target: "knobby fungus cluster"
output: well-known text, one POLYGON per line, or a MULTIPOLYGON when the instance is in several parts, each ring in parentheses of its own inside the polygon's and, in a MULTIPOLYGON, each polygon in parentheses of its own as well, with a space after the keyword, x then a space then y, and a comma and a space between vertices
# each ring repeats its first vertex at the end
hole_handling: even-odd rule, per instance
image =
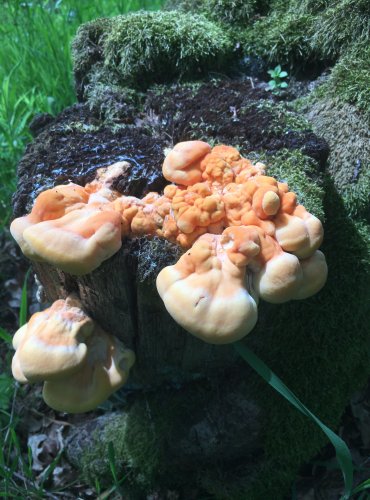
MULTIPOLYGON (((297 196, 290 191, 287 184, 265 175, 265 166, 260 163, 253 164, 232 147, 221 145, 212 148, 203 141, 188 141, 177 144, 166 156, 163 166, 163 176, 172 183, 165 187, 163 195, 151 191, 143 199, 122 195, 113 189, 114 180, 125 173, 130 164, 121 162, 97 171, 97 179, 83 187, 72 183, 47 190, 38 196, 30 214, 12 221, 11 231, 26 256, 35 261, 46 262, 66 272, 78 275, 89 273, 118 251, 125 237, 158 236, 181 246, 185 252, 175 265, 164 268, 157 277, 157 288, 168 312, 186 330, 210 344, 224 344, 239 340, 252 330, 257 320, 258 297, 273 303, 306 298, 318 292, 326 282, 327 268, 324 255, 318 250, 323 238, 322 223, 297 202, 297 196)), ((85 411, 94 407, 125 382, 134 360, 134 355, 84 313, 76 297, 57 301, 47 310, 33 316, 29 322, 16 333, 14 340, 13 375, 21 382, 45 381, 43 398, 52 408, 68 411, 85 411), (50 356, 47 363, 41 360, 45 351, 50 356)))

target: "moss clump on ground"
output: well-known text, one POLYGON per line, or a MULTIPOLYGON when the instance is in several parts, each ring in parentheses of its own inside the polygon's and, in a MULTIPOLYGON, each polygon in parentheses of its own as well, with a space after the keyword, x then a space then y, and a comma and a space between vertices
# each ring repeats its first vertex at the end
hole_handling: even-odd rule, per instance
POLYGON ((245 30, 238 33, 245 55, 261 57, 271 64, 278 64, 287 65, 294 71, 307 68, 312 70, 312 65, 322 62, 334 62, 353 45, 360 42, 368 45, 370 38, 370 3, 366 0, 297 0, 283 1, 279 0, 265 1, 252 0, 247 2, 235 0, 205 0, 199 3, 192 0, 176 0, 168 3, 173 7, 185 10, 200 11, 209 18, 228 25, 238 25, 245 30))
POLYGON ((297 13, 301 13, 315 15, 319 14, 327 8, 333 1, 331 0, 290 0, 286 2, 285 0, 273 0, 272 7, 279 10, 285 10, 289 8, 297 13))
POLYGON ((337 87, 351 99, 366 101, 364 95, 344 71, 347 63, 366 80, 368 56, 361 57, 361 51, 345 56, 356 45, 368 48, 370 39, 370 3, 366 0, 304 0, 277 1, 253 0, 205 0, 198 2, 191 0, 175 0, 167 4, 178 11, 150 12, 140 12, 109 19, 100 19, 83 25, 78 31, 73 46, 76 85, 79 98, 83 98, 83 87, 91 81, 145 89, 152 83, 168 82, 180 78, 193 80, 204 75, 209 71, 232 71, 233 61, 241 54, 233 49, 240 46, 245 56, 261 58, 269 64, 280 64, 291 71, 320 71, 328 64, 332 64, 344 55, 343 63, 332 73, 337 87))
POLYGON ((77 86, 82 87, 91 81, 128 86, 135 88, 145 88, 153 83, 167 82, 177 78, 197 79, 211 70, 219 70, 229 68, 235 54, 232 41, 224 30, 201 15, 175 12, 140 12, 116 17, 109 20, 97 20, 82 26, 78 32, 73 45, 74 64, 77 86))
POLYGON ((111 466, 114 465, 117 475, 122 476, 127 473, 135 477, 135 481, 130 481, 131 485, 138 485, 142 488, 150 488, 160 474, 164 461, 161 455, 161 445, 164 429, 157 429, 158 425, 151 418, 149 405, 146 398, 142 398, 131 406, 127 411, 107 414, 92 421, 83 427, 82 435, 78 426, 69 437, 69 443, 67 447, 67 453, 69 460, 81 470, 83 478, 90 484, 94 485, 97 478, 102 485, 107 486, 112 483, 111 466), (114 463, 112 464, 113 457, 110 448, 114 449, 114 463), (84 433, 88 434, 85 438, 84 433))
POLYGON ((123 454, 127 467, 135 477, 135 482, 145 488, 151 488, 162 473, 166 462, 163 453, 163 438, 166 432, 166 428, 162 420, 158 418, 158 414, 153 414, 153 410, 148 399, 144 397, 140 400, 136 401, 128 413, 127 422, 127 431, 123 437, 124 447, 123 454))
POLYGON ((247 30, 244 45, 245 53, 259 56, 273 63, 288 64, 296 71, 300 68, 305 68, 321 62, 334 62, 351 47, 356 44, 368 45, 370 38, 370 3, 366 0, 335 0, 331 2, 323 0, 305 1, 293 0, 289 2, 276 3, 271 10, 269 15, 255 22, 251 28, 247 30))
POLYGON ((84 87, 91 79, 90 74, 93 67, 102 61, 102 46, 103 40, 106 34, 111 28, 113 21, 111 18, 102 18, 81 25, 78 30, 72 44, 73 62, 75 82, 77 95, 79 99, 83 99, 84 87))
POLYGON ((201 16, 186 14, 180 14, 176 12, 148 13, 141 12, 115 18, 114 27, 107 36, 104 46, 104 53, 105 65, 110 66, 117 74, 120 81, 139 87, 148 85, 153 82, 170 81, 176 77, 193 79, 205 74, 209 69, 219 69, 226 63, 225 59, 232 56, 232 45, 230 40, 221 29, 201 16))
POLYGON ((309 32, 313 17, 310 9, 303 9, 298 7, 296 2, 265 1, 251 0, 246 2, 235 0, 205 0, 199 3, 192 0, 176 0, 168 3, 172 6, 185 10, 200 11, 209 18, 228 26, 237 24, 238 30, 235 36, 242 47, 245 55, 261 57, 272 64, 276 63, 302 66, 303 61, 309 60, 311 53, 309 32))
POLYGON ((109 459, 109 447, 113 445, 115 457, 115 466, 118 476, 124 472, 125 461, 124 438, 127 427, 127 414, 117 412, 99 417, 96 421, 84 428, 83 433, 78 426, 69 436, 69 443, 74 443, 67 446, 67 456, 71 463, 81 470, 82 476, 89 484, 94 484, 97 477, 105 486, 111 483, 111 475, 109 459))
POLYGON ((89 106, 90 110, 94 112, 98 117, 106 123, 113 123, 117 122, 129 124, 134 122, 137 111, 137 107, 140 101, 141 97, 139 93, 132 89, 118 86, 119 85, 111 85, 98 82, 90 82, 85 88, 85 98, 89 106))
POLYGON ((368 44, 370 39, 370 3, 366 0, 336 0, 329 2, 325 0, 311 1, 292 0, 288 2, 277 2, 273 4, 269 15, 255 22, 251 28, 246 30, 244 49, 245 53, 257 55, 273 63, 288 64, 295 70, 323 61, 335 61, 352 46, 359 43, 368 44))
POLYGON ((270 130, 281 133, 286 133, 289 131, 303 132, 304 131, 311 130, 312 127, 308 120, 304 116, 297 113, 291 108, 285 104, 280 102, 275 102, 268 100, 260 100, 257 106, 257 109, 270 112, 271 116, 270 130))

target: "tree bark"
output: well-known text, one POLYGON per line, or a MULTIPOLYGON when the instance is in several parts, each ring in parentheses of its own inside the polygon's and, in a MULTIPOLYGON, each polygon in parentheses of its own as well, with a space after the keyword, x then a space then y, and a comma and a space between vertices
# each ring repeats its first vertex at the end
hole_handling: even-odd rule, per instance
POLYGON ((204 342, 194 337, 180 327, 167 312, 151 279, 141 283, 136 274, 137 264, 135 256, 129 253, 135 243, 127 240, 121 250, 92 273, 80 277, 69 275, 44 263, 34 263, 34 269, 44 289, 47 298, 51 303, 59 298, 65 298, 71 293, 76 293, 80 299, 84 309, 102 328, 118 337, 128 347, 134 350, 137 359, 130 376, 130 382, 144 386, 157 386, 164 382, 175 382, 179 383, 199 377, 210 375, 216 370, 232 366, 236 357, 233 349, 229 346, 215 346, 204 342))

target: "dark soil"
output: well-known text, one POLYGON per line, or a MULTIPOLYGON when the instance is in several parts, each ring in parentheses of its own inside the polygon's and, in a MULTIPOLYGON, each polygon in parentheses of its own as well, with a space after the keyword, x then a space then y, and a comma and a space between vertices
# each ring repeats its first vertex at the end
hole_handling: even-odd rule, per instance
POLYGON ((77 104, 67 109, 51 122, 49 116, 44 120, 39 116, 34 124, 33 133, 38 137, 28 147, 18 169, 19 182, 18 189, 13 201, 14 215, 19 216, 29 211, 36 195, 42 190, 69 181, 84 184, 94 178, 96 169, 124 159, 132 165, 129 174, 117 182, 115 188, 124 194, 140 196, 152 190, 161 191, 166 183, 162 176, 161 169, 165 147, 170 147, 177 142, 195 138, 238 146, 244 153, 262 150, 271 155, 283 148, 298 149, 318 162, 318 169, 324 164, 328 154, 327 144, 310 131, 290 130, 275 126, 273 113, 261 107, 262 98, 273 104, 278 98, 266 92, 264 84, 254 83, 249 80, 235 81, 206 82, 198 86, 180 85, 169 87, 157 87, 148 92, 136 109, 132 106, 122 106, 122 95, 117 102, 121 115, 114 123, 105 122, 98 110, 90 110, 89 104, 77 104))
POLYGON ((326 142, 318 137, 309 130, 297 131, 288 130, 283 133, 276 125, 276 116, 261 106, 261 100, 267 100, 272 103, 279 101, 277 96, 266 92, 266 86, 258 83, 252 88, 251 80, 212 82, 204 84, 195 92, 191 87, 181 86, 175 86, 162 93, 149 91, 145 106, 147 112, 153 110, 158 116, 160 121, 171 135, 174 143, 197 138, 201 135, 226 144, 237 144, 241 146, 244 154, 261 149, 272 154, 283 148, 292 149, 301 149, 307 155, 313 158, 323 166, 327 158, 329 150, 326 142))
POLYGON ((61 114, 37 136, 36 140, 28 146, 26 152, 18 166, 18 172, 19 182, 13 205, 15 217, 22 215, 31 209, 30 205, 36 195, 44 189, 71 181, 84 185, 95 177, 96 168, 107 166, 117 161, 129 161, 132 167, 129 174, 114 187, 125 194, 140 196, 145 192, 152 190, 162 190, 166 182, 162 177, 160 160, 163 156, 163 148, 167 145, 162 139, 150 137, 147 131, 137 128, 131 128, 119 129, 114 133, 111 128, 100 125, 95 118, 90 115, 87 105, 75 105, 61 114))

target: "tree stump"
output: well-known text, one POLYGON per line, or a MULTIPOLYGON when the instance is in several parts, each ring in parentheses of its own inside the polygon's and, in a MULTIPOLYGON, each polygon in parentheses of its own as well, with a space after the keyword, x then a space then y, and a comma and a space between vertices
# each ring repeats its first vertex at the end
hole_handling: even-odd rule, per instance
MULTIPOLYGON (((153 280, 140 282, 137 275, 137 264, 135 257, 135 249, 141 242, 126 241, 120 251, 113 257, 104 263, 95 271, 87 275, 78 277, 67 274, 46 264, 34 263, 33 267, 43 287, 49 301, 65 298, 73 292, 77 294, 81 301, 84 309, 106 330, 121 339, 126 346, 134 350, 137 359, 130 377, 131 383, 143 386, 157 386, 164 382, 173 382, 180 383, 201 376, 211 375, 215 370, 234 365, 236 356, 232 347, 207 344, 187 333, 170 317, 157 293, 153 280)), ((141 245, 147 248, 156 244, 159 251, 165 252, 168 245, 156 238, 156 241, 144 241, 141 245)), ((155 258, 154 254, 144 259, 155 258)))
MULTIPOLYGON (((279 498, 295 474, 301 460, 310 458, 325 442, 322 435, 280 400, 236 355, 232 346, 212 346, 193 337, 177 325, 168 314, 155 289, 155 277, 165 265, 173 264, 181 253, 178 247, 158 238, 126 239, 120 251, 89 275, 76 277, 41 263, 32 264, 49 302, 76 293, 87 313, 107 331, 118 337, 136 353, 137 360, 127 385, 111 400, 114 412, 99 418, 93 413, 90 422, 76 426, 67 440, 67 456, 93 484, 95 476, 109 478, 108 444, 114 443, 119 471, 128 473, 134 499, 141 498, 145 493, 173 488, 190 499, 189 483, 194 482, 204 495, 223 491, 223 498, 279 498), (223 479, 218 482, 219 470, 223 479)), ((268 163, 270 174, 288 183, 311 212, 320 217, 324 214, 321 172, 328 154, 327 145, 280 103, 256 83, 254 88, 246 81, 205 82, 195 89, 187 85, 149 89, 136 105, 125 105, 125 93, 110 95, 110 113, 116 105, 113 122, 100 104, 101 100, 72 106, 42 128, 19 164, 19 183, 14 199, 14 215, 21 216, 28 212, 39 191, 70 181, 83 185, 93 180, 96 169, 124 160, 130 162, 130 168, 113 187, 123 194, 141 197, 150 191, 161 191, 166 184, 161 172, 165 149, 182 140, 202 139, 212 143, 224 143, 238 147, 242 154, 268 163)), ((345 325, 347 296, 341 284, 341 269, 360 269, 364 257, 362 244, 356 229, 346 222, 340 199, 328 184, 325 206, 328 221, 325 251, 329 267, 329 281, 323 292, 308 300, 281 305, 259 304, 259 323, 247 339, 249 344, 314 411, 319 409, 328 424, 336 425, 352 387, 349 374, 358 371, 364 362, 363 350, 357 351, 345 325), (334 349, 344 369, 341 377, 329 364, 327 354, 334 349), (323 381, 328 392, 340 377, 340 387, 327 406, 323 381), (346 253, 350 240, 354 249, 347 264, 336 256, 346 253), (352 355, 346 365, 348 351, 352 355)), ((351 274, 347 271, 344 282, 350 287, 351 274)))

